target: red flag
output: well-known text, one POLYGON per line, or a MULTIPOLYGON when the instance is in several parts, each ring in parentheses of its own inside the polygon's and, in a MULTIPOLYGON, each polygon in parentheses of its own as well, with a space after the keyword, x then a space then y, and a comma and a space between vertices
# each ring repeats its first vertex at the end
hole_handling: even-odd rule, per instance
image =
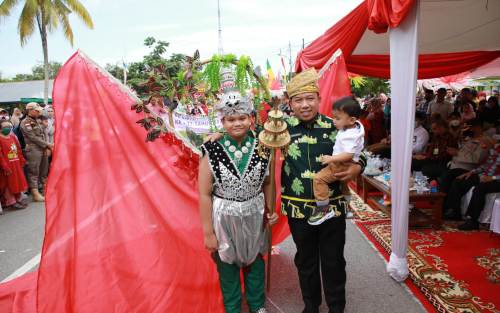
POLYGON ((319 73, 321 77, 320 76, 319 82, 321 101, 319 112, 330 117, 332 116, 332 105, 334 101, 340 98, 351 94, 350 87, 350 83, 344 58, 340 48, 334 54, 319 73))
MULTIPOLYGON (((284 73, 283 76, 284 77, 286 78, 287 77, 287 73, 286 68, 283 57, 281 57, 281 65, 282 63, 284 73)), ((286 82, 286 79, 285 80, 286 82)))

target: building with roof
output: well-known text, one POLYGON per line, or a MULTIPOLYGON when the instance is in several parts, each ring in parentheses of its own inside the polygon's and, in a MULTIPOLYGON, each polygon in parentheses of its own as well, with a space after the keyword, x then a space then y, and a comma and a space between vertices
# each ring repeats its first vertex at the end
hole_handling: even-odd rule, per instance
MULTIPOLYGON (((23 103, 25 104, 31 102, 43 103, 44 97, 44 80, 38 80, 34 81, 10 82, 0 83, 0 107, 6 108, 10 108, 18 105, 23 103)), ((51 98, 53 85, 53 80, 49 80, 49 103, 53 102, 51 98)))

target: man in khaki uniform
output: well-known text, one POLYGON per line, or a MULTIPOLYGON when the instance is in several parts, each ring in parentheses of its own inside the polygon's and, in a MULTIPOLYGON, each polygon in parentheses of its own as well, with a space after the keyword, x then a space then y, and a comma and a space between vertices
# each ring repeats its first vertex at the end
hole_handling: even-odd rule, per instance
POLYGON ((27 116, 21 123, 20 127, 26 144, 25 150, 28 169, 28 181, 32 196, 34 201, 41 202, 45 200, 43 196, 39 193, 38 189, 41 185, 44 190, 45 186, 45 183, 48 172, 48 156, 54 147, 48 141, 42 127, 37 120, 37 119, 44 110, 36 103, 33 102, 26 105, 27 116))

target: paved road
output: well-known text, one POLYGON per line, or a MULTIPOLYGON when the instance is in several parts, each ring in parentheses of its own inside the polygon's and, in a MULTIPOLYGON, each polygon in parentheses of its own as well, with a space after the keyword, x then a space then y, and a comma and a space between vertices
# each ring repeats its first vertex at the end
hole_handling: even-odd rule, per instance
MULTIPOLYGON (((370 245, 353 223, 347 222, 347 242, 345 250, 348 276, 347 287, 347 313, 380 313, 384 312, 399 313, 420 313, 425 311, 421 306, 406 289, 404 285, 398 284, 388 276, 385 270, 385 262, 370 245)), ((45 216, 43 204, 37 203, 31 203, 27 209, 18 211, 8 211, 0 216, 0 281, 4 279, 35 256, 40 252, 43 238, 45 216)), ((293 242, 289 239, 279 246, 280 254, 273 257, 272 270, 272 289, 268 296, 267 306, 270 313, 300 313, 303 308, 297 276, 293 260, 295 249, 293 242)), ((320 312, 324 313, 328 311, 324 303, 320 312)))
POLYGON ((40 253, 42 245, 43 239, 45 219, 45 211, 43 203, 35 203, 31 202, 27 209, 14 211, 4 211, 4 215, 0 215, 0 281, 2 281, 16 270, 40 253))
MULTIPOLYGON (((406 290, 406 286, 395 282, 386 272, 385 268, 386 264, 353 223, 347 221, 347 241, 345 249, 345 254, 347 265, 347 300, 346 313, 417 313, 426 312, 419 302, 406 290)), ((272 266, 272 289, 268 296, 270 300, 267 305, 270 313, 300 313, 303 309, 297 275, 293 261, 295 250, 293 242, 289 239, 280 246, 280 255, 274 256, 272 266)), ((321 313, 329 312, 324 303, 320 309, 321 313)))

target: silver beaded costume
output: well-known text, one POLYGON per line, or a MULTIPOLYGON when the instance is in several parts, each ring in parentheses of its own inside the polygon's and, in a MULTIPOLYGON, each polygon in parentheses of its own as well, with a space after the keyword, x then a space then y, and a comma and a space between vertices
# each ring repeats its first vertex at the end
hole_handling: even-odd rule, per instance
POLYGON ((202 147, 203 155, 207 154, 214 181, 213 189, 212 208, 213 226, 219 245, 218 252, 221 260, 226 263, 233 264, 243 267, 252 264, 259 253, 266 254, 268 233, 263 221, 265 210, 265 204, 262 186, 265 178, 268 174, 268 160, 260 157, 257 152, 258 139, 255 139, 251 150, 251 155, 246 168, 241 175, 233 161, 220 142, 207 142, 202 147))

